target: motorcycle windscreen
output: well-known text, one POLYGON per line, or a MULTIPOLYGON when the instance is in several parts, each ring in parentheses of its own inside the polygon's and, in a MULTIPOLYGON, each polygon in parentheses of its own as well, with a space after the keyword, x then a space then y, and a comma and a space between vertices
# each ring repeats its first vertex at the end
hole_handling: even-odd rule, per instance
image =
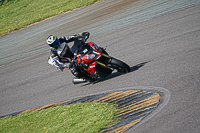
POLYGON ((74 39, 74 43, 72 47, 71 46, 71 50, 74 51, 72 52, 79 51, 84 44, 85 43, 81 40, 76 39, 75 41, 74 39))
POLYGON ((81 40, 76 39, 74 42, 74 44, 71 48, 71 49, 73 52, 77 52, 79 54, 87 54, 92 52, 92 48, 86 43, 81 40))

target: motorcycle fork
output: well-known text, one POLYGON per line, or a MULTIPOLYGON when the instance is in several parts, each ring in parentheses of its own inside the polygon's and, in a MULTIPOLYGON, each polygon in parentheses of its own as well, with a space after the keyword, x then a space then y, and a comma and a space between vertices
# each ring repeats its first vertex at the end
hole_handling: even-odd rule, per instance
POLYGON ((97 61, 95 62, 98 64, 104 67, 108 68, 107 64, 109 64, 110 63, 112 58, 108 55, 103 53, 102 52, 102 57, 97 61))

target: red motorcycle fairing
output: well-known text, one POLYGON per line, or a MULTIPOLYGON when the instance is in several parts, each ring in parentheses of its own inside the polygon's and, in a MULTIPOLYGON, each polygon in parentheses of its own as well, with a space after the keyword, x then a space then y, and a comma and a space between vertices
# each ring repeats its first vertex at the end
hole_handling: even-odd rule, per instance
MULTIPOLYGON (((101 57, 101 52, 102 52, 100 48, 95 44, 96 43, 91 42, 86 43, 93 49, 92 52, 88 53, 89 54, 85 54, 81 55, 83 54, 78 54, 78 58, 76 60, 79 62, 77 63, 85 64, 85 63, 89 64, 88 68, 83 70, 87 71, 89 74, 94 74, 96 69, 96 64, 95 60, 96 60, 101 57)), ((84 49, 83 50, 84 52, 84 49)))
POLYGON ((99 53, 101 54, 101 51, 99 47, 93 42, 88 42, 87 44, 93 48, 93 50, 94 50, 99 53))
MULTIPOLYGON (((87 69, 85 67, 84 70, 86 71, 90 74, 94 74, 96 69, 96 62, 94 62, 94 59, 87 59, 87 58, 89 55, 85 55, 81 57, 79 56, 77 59, 78 63, 83 64, 88 63, 89 65, 87 69)), ((93 54, 89 54, 91 55, 93 54)))
POLYGON ((90 64, 87 69, 85 69, 88 73, 93 74, 95 74, 96 66, 96 62, 94 62, 90 64))

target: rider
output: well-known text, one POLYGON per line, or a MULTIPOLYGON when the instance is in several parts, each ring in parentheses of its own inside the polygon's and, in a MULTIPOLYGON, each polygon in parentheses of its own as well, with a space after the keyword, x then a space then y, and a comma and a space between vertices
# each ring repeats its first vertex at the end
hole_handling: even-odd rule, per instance
MULTIPOLYGON (((61 69, 62 70, 66 67, 67 67, 71 70, 72 74, 78 78, 83 78, 85 75, 79 71, 77 67, 76 66, 72 61, 73 57, 74 59, 74 54, 71 49, 68 45, 67 43, 80 39, 84 42, 85 41, 84 38, 86 35, 88 40, 90 33, 88 32, 82 32, 84 33, 74 34, 76 35, 65 37, 67 36, 63 36, 59 38, 56 37, 58 36, 52 35, 48 36, 47 39, 47 44, 51 47, 51 51, 50 56, 48 60, 48 63, 53 66, 55 66, 61 69)), ((83 63, 83 67, 85 67, 84 65, 83 63)), ((79 65, 81 65, 80 63, 79 65)))

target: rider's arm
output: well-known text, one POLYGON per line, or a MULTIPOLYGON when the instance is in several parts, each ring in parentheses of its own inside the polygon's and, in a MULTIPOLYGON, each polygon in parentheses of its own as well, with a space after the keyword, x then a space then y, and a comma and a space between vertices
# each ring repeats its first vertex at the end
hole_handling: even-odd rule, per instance
MULTIPOLYGON (((76 34, 72 36, 67 36, 69 37, 64 36, 60 38, 59 39, 59 40, 61 43, 64 42, 68 43, 74 41, 76 39, 84 37, 86 34, 89 38, 90 33, 88 32, 84 32, 82 33, 76 34)), ((87 39, 88 39, 88 38, 87 37, 87 39)))

